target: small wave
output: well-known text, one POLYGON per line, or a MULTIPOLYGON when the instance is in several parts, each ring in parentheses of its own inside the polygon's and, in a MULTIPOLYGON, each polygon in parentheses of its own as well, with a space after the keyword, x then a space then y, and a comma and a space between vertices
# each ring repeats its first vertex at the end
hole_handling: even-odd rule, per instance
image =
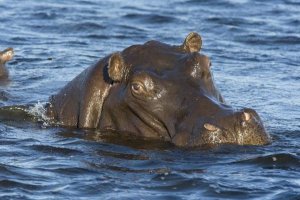
POLYGON ((250 159, 246 160, 239 161, 236 163, 245 164, 253 164, 261 166, 265 168, 283 168, 281 169, 290 168, 300 168, 300 160, 299 156, 294 155, 289 153, 280 153, 276 154, 273 154, 250 159))
POLYGON ((93 132, 86 133, 84 137, 84 139, 86 139, 101 142, 124 146, 131 147, 135 149, 144 149, 142 150, 151 149, 151 150, 158 149, 162 150, 165 149, 169 149, 174 148, 174 145, 168 142, 162 141, 163 140, 158 140, 146 138, 141 137, 129 134, 125 132, 108 131, 104 132, 97 132, 91 131, 93 132))
POLYGON ((53 19, 57 18, 57 14, 53 12, 37 12, 31 15, 34 16, 32 17, 39 19, 44 19, 46 20, 53 19))
POLYGON ((109 35, 95 34, 88 34, 90 35, 85 35, 84 37, 92 39, 98 39, 96 40, 101 39, 101 40, 104 39, 108 39, 111 37, 109 35))
POLYGON ((288 25, 295 26, 299 26, 300 24, 300 20, 298 19, 293 19, 288 22, 290 24, 288 25))
POLYGON ((41 188, 41 186, 39 185, 29 184, 25 182, 9 180, 5 179, 7 180, 1 180, 0 183, 0 187, 7 188, 21 188, 29 190, 37 190, 41 188))
POLYGON ((59 167, 61 168, 53 169, 51 171, 64 175, 70 175, 87 174, 97 174, 97 172, 98 171, 87 168, 77 167, 63 167, 65 168, 59 167))
POLYGON ((145 8, 129 5, 131 6, 125 5, 127 6, 122 6, 121 9, 134 11, 145 12, 149 11, 149 9, 144 7, 145 8))
POLYGON ((4 174, 7 175, 15 175, 15 173, 10 170, 9 171, 9 166, 1 164, 0 165, 0 172, 3 176, 4 174))
POLYGON ((34 116, 37 120, 38 121, 43 123, 43 126, 49 126, 50 124, 50 119, 46 114, 45 103, 37 102, 39 103, 37 103, 32 106, 31 106, 26 110, 30 115, 34 116))
POLYGON ((13 37, 9 38, 11 39, 11 41, 17 42, 15 41, 24 42, 28 41, 28 38, 27 38, 20 36, 15 36, 17 37, 13 37))
POLYGON ((239 43, 240 42, 253 45, 292 45, 299 44, 300 42, 300 37, 296 36, 288 35, 290 36, 271 36, 253 35, 246 35, 248 36, 236 37, 236 39, 239 43))
POLYGON ((74 33, 91 32, 95 32, 103 30, 105 27, 97 23, 89 22, 84 22, 80 23, 62 23, 53 25, 49 24, 43 24, 35 25, 37 24, 30 25, 31 28, 39 32, 44 33, 53 33, 57 34, 74 33))
POLYGON ((290 77, 285 77, 281 78, 281 80, 286 81, 294 80, 295 81, 300 81, 300 76, 288 76, 290 77))
POLYGON ((183 3, 179 2, 182 4, 198 5, 196 6, 200 5, 204 5, 208 6, 212 7, 211 6, 223 8, 225 7, 226 8, 233 8, 238 6, 237 2, 225 1, 216 1, 204 0, 198 1, 200 0, 189 0, 183 3))
POLYGON ((149 23, 159 23, 157 24, 164 23, 168 23, 172 22, 176 20, 176 18, 169 16, 164 15, 148 14, 144 14, 130 13, 132 14, 127 14, 124 16, 123 17, 127 19, 141 20, 141 21, 149 23))
MULTIPOLYGON (((183 179, 182 177, 175 174, 169 174, 171 175, 157 177, 157 179, 152 179, 155 181, 159 183, 163 182, 163 184, 152 185, 145 187, 149 190, 157 191, 162 192, 167 192, 171 191, 178 192, 187 192, 195 194, 195 190, 199 190, 199 187, 208 189, 209 185, 207 183, 203 183, 201 179, 196 178, 192 178, 188 180, 183 179)), ((206 199, 204 198, 195 198, 198 199, 206 199)), ((169 199, 175 199, 173 198, 175 197, 171 198, 169 199)))
POLYGON ((58 34, 65 33, 83 33, 98 32, 103 30, 107 28, 103 25, 98 23, 92 22, 82 22, 80 23, 72 23, 70 24, 64 23, 52 25, 48 24, 32 24, 28 25, 30 28, 36 31, 43 33, 60 33, 58 34))
POLYGON ((209 23, 216 23, 220 25, 224 25, 233 26, 240 28, 242 26, 257 26, 264 25, 267 23, 263 21, 250 20, 245 18, 239 17, 226 17, 228 18, 215 16, 214 17, 210 17, 206 19, 209 23))
POLYGON ((132 167, 126 166, 119 166, 111 164, 93 163, 88 163, 90 168, 95 169, 104 169, 115 172, 130 173, 144 174, 142 173, 150 174, 154 174, 154 179, 156 176, 165 175, 169 175, 171 172, 169 168, 154 168, 150 169, 140 168, 139 169, 132 167))
POLYGON ((41 153, 46 153, 65 155, 70 155, 79 154, 83 152, 73 149, 65 148, 52 146, 46 145, 33 145, 31 146, 30 147, 30 148, 36 151, 43 152, 41 153))
POLYGON ((8 93, 5 91, 0 91, 0 100, 3 101, 7 101, 10 97, 9 93, 8 93))
POLYGON ((299 192, 295 191, 290 191, 290 190, 288 191, 283 191, 276 195, 271 199, 276 200, 280 200, 284 199, 293 200, 299 200, 300 198, 299 199, 300 195, 300 192, 298 191, 299 192))
POLYGON ((134 32, 148 32, 146 30, 141 27, 142 28, 130 25, 126 24, 128 25, 123 24, 122 25, 118 25, 118 26, 120 29, 124 29, 124 31, 127 30, 134 32))
POLYGON ((74 31, 85 31, 89 32, 90 31, 95 30, 97 31, 102 30, 106 28, 105 26, 94 22, 84 22, 82 23, 74 24, 71 26, 69 28, 74 31))
POLYGON ((99 150, 97 153, 102 156, 105 156, 117 158, 127 160, 147 160, 151 159, 149 157, 145 155, 135 154, 122 153, 116 152, 107 151, 103 150, 99 150))
POLYGON ((285 3, 289 5, 293 5, 298 6, 300 5, 300 2, 297 0, 284 0, 285 3))

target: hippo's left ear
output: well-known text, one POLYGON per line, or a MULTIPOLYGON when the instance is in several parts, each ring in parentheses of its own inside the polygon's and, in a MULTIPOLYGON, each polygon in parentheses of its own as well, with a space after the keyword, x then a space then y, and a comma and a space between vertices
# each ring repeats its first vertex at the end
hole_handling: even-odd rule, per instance
POLYGON ((113 53, 109 60, 108 71, 109 76, 112 80, 116 82, 120 82, 124 76, 125 71, 125 67, 123 59, 120 53, 113 53))
POLYGON ((191 52, 189 53, 195 52, 199 52, 202 46, 202 41, 201 37, 198 33, 194 32, 191 32, 185 39, 185 40, 182 45, 182 48, 187 52, 191 52))
POLYGON ((9 48, 5 49, 2 53, 0 50, 0 61, 5 62, 6 62, 12 59, 14 55, 14 51, 13 48, 9 48))

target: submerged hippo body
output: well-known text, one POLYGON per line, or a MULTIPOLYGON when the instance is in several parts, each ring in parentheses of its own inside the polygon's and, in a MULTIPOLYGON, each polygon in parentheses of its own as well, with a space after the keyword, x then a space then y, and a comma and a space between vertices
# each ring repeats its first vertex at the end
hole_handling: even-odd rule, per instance
POLYGON ((94 65, 86 69, 63 88, 58 94, 51 96, 47 111, 48 116, 64 126, 83 128, 95 128, 103 131, 110 130, 127 133, 150 138, 160 139, 171 142, 179 146, 200 146, 225 143, 244 145, 263 145, 271 142, 257 113, 251 109, 236 110, 225 104, 221 95, 215 86, 210 68, 211 64, 208 57, 199 53, 202 42, 200 36, 196 33, 190 33, 181 46, 173 46, 155 41, 150 41, 142 45, 133 45, 118 53, 107 56, 94 65))
POLYGON ((0 80, 7 79, 9 74, 9 73, 6 67, 5 68, 5 63, 13 58, 14 54, 14 52, 12 48, 8 48, 1 52, 0 50, 0 80))

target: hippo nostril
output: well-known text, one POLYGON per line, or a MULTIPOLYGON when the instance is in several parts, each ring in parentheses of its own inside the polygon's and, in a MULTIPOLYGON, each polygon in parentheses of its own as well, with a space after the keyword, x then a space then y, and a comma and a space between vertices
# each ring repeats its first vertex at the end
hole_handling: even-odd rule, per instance
POLYGON ((243 116, 242 116, 244 121, 248 122, 249 120, 250 122, 251 117, 251 116, 252 115, 247 112, 243 112, 243 116))
POLYGON ((204 128, 210 131, 215 131, 219 130, 219 128, 211 124, 207 123, 205 123, 204 126, 204 128))

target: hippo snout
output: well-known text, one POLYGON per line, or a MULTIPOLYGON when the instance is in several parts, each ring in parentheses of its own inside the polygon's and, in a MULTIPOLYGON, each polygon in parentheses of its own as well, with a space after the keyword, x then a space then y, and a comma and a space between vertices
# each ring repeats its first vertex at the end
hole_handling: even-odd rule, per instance
POLYGON ((226 116, 222 116, 216 119, 209 122, 204 123, 201 131, 200 132, 200 136, 199 141, 205 144, 212 144, 229 143, 243 145, 264 145, 270 143, 270 135, 266 132, 262 122, 259 116, 256 111, 252 109, 247 108, 239 111, 233 112, 226 116))

